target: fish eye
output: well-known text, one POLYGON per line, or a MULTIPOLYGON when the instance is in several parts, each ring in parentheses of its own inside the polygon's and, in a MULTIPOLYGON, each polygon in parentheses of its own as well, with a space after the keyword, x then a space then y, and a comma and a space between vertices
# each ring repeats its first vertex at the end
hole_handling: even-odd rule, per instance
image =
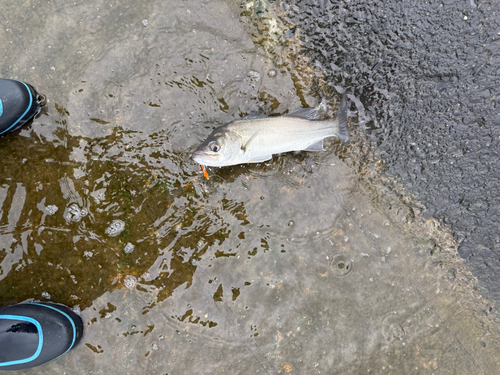
POLYGON ((210 150, 214 152, 218 152, 220 149, 220 145, 215 142, 211 142, 209 145, 210 150))

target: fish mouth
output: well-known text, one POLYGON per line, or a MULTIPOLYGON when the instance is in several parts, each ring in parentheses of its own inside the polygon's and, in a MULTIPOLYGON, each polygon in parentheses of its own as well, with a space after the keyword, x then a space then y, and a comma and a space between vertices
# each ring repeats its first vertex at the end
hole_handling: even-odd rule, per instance
POLYGON ((201 165, 213 167, 220 167, 225 165, 223 161, 224 161, 221 155, 208 153, 206 151, 202 150, 196 150, 191 154, 191 158, 196 162, 201 165))
POLYGON ((201 154, 198 150, 195 150, 191 155, 191 159, 192 159, 196 162, 200 164, 202 164, 200 160, 202 155, 201 154))
POLYGON ((209 155, 208 155, 204 152, 200 150, 196 150, 191 154, 191 158, 196 162, 202 165, 206 165, 210 166, 213 161, 213 158, 209 155))

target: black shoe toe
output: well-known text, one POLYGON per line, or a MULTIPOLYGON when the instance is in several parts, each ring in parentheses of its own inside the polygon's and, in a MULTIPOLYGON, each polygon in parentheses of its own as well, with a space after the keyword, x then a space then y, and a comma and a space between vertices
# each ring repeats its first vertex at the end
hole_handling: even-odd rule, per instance
POLYGON ((34 117, 40 111, 40 97, 32 86, 20 81, 8 79, 0 79, 0 136, 10 133, 18 129, 34 117))
POLYGON ((80 341, 83 331, 83 323, 80 317, 67 307, 62 305, 50 303, 24 303, 0 308, 0 370, 14 370, 31 368, 52 360, 67 352, 80 341))

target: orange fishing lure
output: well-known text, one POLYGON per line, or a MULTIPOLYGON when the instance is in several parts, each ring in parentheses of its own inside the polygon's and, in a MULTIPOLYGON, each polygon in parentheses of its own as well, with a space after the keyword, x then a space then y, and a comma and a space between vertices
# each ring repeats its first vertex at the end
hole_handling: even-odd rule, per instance
POLYGON ((203 174, 206 179, 209 180, 209 176, 207 170, 206 172, 205 166, 202 165, 201 167, 202 167, 203 174))

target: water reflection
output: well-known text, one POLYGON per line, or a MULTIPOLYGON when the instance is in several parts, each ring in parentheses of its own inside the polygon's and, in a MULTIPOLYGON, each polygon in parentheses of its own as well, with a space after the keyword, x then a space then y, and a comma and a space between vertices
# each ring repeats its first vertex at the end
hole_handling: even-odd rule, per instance
POLYGON ((190 284, 194 269, 193 260, 199 260, 214 243, 221 245, 229 235, 228 226, 235 222, 245 222, 245 210, 241 202, 224 198, 215 207, 210 203, 197 174, 182 174, 182 166, 187 158, 164 149, 166 138, 155 135, 137 138, 137 134, 117 130, 112 134, 97 141, 67 136, 70 151, 58 163, 66 166, 62 172, 41 168, 36 173, 19 176, 14 187, 5 185, 2 191, 2 201, 7 220, 3 227, 2 242, 9 255, 3 259, 2 270, 6 280, 2 283, 4 303, 11 299, 40 298, 43 291, 49 290, 53 299, 68 304, 78 303, 85 307, 106 290, 122 287, 125 276, 134 276, 161 289, 158 300, 168 297, 176 287, 185 283, 190 284), (151 163, 162 166, 152 173, 151 163), (134 253, 124 250, 133 243, 134 253), (18 272, 8 273, 13 266, 17 266, 18 272), (177 170, 173 173, 167 168, 170 164, 177 170), (37 188, 25 190, 34 184, 37 188), (28 279, 26 274, 37 275, 28 279), (11 249, 9 245, 20 242, 11 249))

